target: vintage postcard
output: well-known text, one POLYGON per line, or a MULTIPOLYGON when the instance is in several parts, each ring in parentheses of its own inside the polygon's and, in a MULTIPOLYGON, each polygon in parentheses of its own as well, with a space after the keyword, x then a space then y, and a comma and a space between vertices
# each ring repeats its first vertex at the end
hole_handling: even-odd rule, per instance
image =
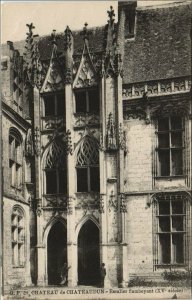
POLYGON ((2 244, 2 299, 191 299, 192 246, 191 235, 192 174, 192 117, 191 78, 191 14, 192 4, 191 0, 139 1, 3 1, 1 5, 2 12, 1 47, 1 130, 2 244))

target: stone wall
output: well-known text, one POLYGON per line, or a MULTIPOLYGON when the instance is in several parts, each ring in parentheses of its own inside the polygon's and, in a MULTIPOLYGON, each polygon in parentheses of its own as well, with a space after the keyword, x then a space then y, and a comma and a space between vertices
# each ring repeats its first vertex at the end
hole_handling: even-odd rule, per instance
POLYGON ((124 126, 126 131, 127 145, 127 154, 125 158, 125 192, 132 191, 141 191, 150 190, 152 187, 152 142, 151 131, 155 129, 150 125, 146 125, 145 121, 137 119, 132 119, 129 121, 125 121, 124 126))
POLYGON ((147 206, 147 199, 148 195, 135 195, 133 196, 127 196, 127 204, 126 227, 126 235, 128 246, 127 245, 128 251, 128 269, 129 275, 134 274, 143 274, 147 275, 149 273, 153 271, 152 233, 152 208, 147 206))

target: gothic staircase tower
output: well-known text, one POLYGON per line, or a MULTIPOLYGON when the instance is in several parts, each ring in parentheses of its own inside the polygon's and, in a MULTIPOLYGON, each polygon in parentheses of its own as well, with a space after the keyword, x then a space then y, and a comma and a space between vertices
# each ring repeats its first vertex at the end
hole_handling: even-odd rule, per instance
POLYGON ((107 41, 106 50, 103 62, 103 70, 101 84, 101 104, 102 150, 100 155, 101 199, 101 204, 103 211, 101 219, 102 237, 102 260, 106 265, 107 272, 106 281, 106 287, 122 285, 127 281, 127 271, 126 267, 127 263, 127 245, 125 239, 125 221, 126 207, 124 201, 124 156, 126 153, 126 146, 125 135, 123 127, 122 96, 122 56, 121 49, 117 44, 117 27, 114 21, 114 10, 110 6, 107 34, 107 41))

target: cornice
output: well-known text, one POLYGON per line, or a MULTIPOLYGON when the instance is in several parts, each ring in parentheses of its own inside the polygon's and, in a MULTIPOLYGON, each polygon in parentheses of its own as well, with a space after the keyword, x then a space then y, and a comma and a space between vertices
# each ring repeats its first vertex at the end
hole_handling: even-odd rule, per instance
POLYGON ((24 131, 28 131, 26 130, 31 127, 31 124, 28 122, 21 116, 8 105, 3 101, 2 102, 2 112, 13 122, 24 131))
POLYGON ((147 93, 148 97, 151 98, 159 96, 163 96, 164 97, 170 95, 177 95, 189 93, 191 89, 191 77, 189 76, 184 76, 182 77, 172 78, 166 79, 162 79, 143 82, 138 82, 127 84, 123 84, 122 89, 122 94, 123 100, 127 100, 136 99, 142 98, 144 93, 147 93))
POLYGON ((14 194, 8 192, 4 192, 2 196, 4 197, 2 198, 5 198, 9 200, 14 200, 16 202, 22 203, 24 205, 29 206, 29 203, 26 202, 23 197, 14 195, 14 194))

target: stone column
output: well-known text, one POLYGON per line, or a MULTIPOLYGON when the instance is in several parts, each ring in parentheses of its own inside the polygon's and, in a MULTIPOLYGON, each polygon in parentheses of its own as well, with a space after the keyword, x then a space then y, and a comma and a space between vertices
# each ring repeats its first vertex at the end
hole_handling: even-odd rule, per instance
POLYGON ((117 99, 116 104, 117 102, 117 106, 116 108, 118 116, 118 142, 119 146, 118 157, 118 180, 119 178, 118 187, 118 191, 119 197, 118 201, 119 211, 119 230, 120 236, 119 234, 120 240, 119 240, 121 247, 120 251, 121 261, 121 279, 120 286, 125 287, 128 280, 128 259, 127 250, 126 227, 126 212, 127 214, 124 192, 124 156, 125 146, 126 148, 124 137, 123 118, 122 95, 122 79, 120 73, 117 78, 116 95, 117 99))
POLYGON ((41 164, 41 146, 40 123, 40 97, 38 89, 35 86, 33 91, 34 107, 34 131, 35 153, 35 174, 36 178, 35 195, 36 212, 37 232, 37 243, 36 247, 37 255, 37 283, 40 287, 41 286, 46 284, 46 274, 45 253, 45 245, 43 245, 43 238, 42 240, 43 232, 43 220, 42 201, 41 180, 42 178, 41 173, 42 175, 41 164))
POLYGON ((106 276, 104 284, 104 287, 109 287, 108 272, 108 256, 107 235, 108 230, 107 219, 107 200, 106 193, 107 195, 106 182, 106 173, 105 152, 105 147, 106 125, 105 127, 106 119, 106 104, 105 97, 106 99, 105 90, 105 79, 106 78, 102 77, 99 88, 100 90, 100 108, 101 106, 100 112, 101 132, 100 145, 101 149, 100 150, 100 209, 99 207, 100 215, 100 226, 101 230, 100 235, 100 263, 105 263, 106 271, 106 276))
POLYGON ((117 222, 118 224, 117 199, 117 146, 116 123, 116 110, 115 103, 116 99, 115 95, 115 84, 116 80, 115 76, 106 75, 103 80, 103 98, 102 113, 103 135, 104 151, 100 158, 102 158, 101 165, 102 163, 101 169, 103 169, 103 177, 100 178, 103 184, 103 188, 104 212, 102 218, 102 234, 104 235, 102 240, 103 256, 103 261, 106 266, 106 272, 105 287, 117 286, 118 284, 117 277, 118 279, 118 259, 119 251, 117 222))
POLYGON ((45 286, 47 283, 47 276, 45 271, 46 269, 46 263, 45 258, 46 260, 45 250, 46 250, 44 245, 42 244, 38 244, 37 247, 37 253, 38 265, 37 269, 38 273, 38 278, 37 285, 40 286, 45 286))
POLYGON ((74 138, 73 125, 73 91, 72 86, 73 78, 72 80, 73 57, 73 48, 74 50, 73 42, 73 38, 72 33, 68 26, 67 26, 64 33, 65 47, 65 60, 66 64, 65 77, 65 94, 66 116, 66 129, 70 134, 71 137, 70 146, 68 142, 68 161, 67 159, 68 167, 68 193, 67 216, 67 253, 68 267, 70 267, 68 271, 68 287, 75 287, 77 284, 77 246, 75 234, 75 173, 75 167, 74 156, 72 147, 74 138))
POLYGON ((68 204, 67 224, 67 253, 68 267, 70 267, 68 271, 68 286, 71 287, 75 287, 77 284, 77 243, 75 243, 75 210, 74 197, 69 197, 68 204))
MULTIPOLYGON (((69 152, 68 155, 68 195, 67 220, 67 247, 68 265, 70 268, 68 271, 68 287, 75 287, 77 284, 77 243, 75 235, 75 196, 74 198, 75 192, 75 167, 74 156, 73 152, 69 152)), ((73 109, 72 102, 73 104, 72 88, 71 84, 67 84, 65 87, 66 110, 66 129, 70 131, 72 142, 73 140, 73 109)))

